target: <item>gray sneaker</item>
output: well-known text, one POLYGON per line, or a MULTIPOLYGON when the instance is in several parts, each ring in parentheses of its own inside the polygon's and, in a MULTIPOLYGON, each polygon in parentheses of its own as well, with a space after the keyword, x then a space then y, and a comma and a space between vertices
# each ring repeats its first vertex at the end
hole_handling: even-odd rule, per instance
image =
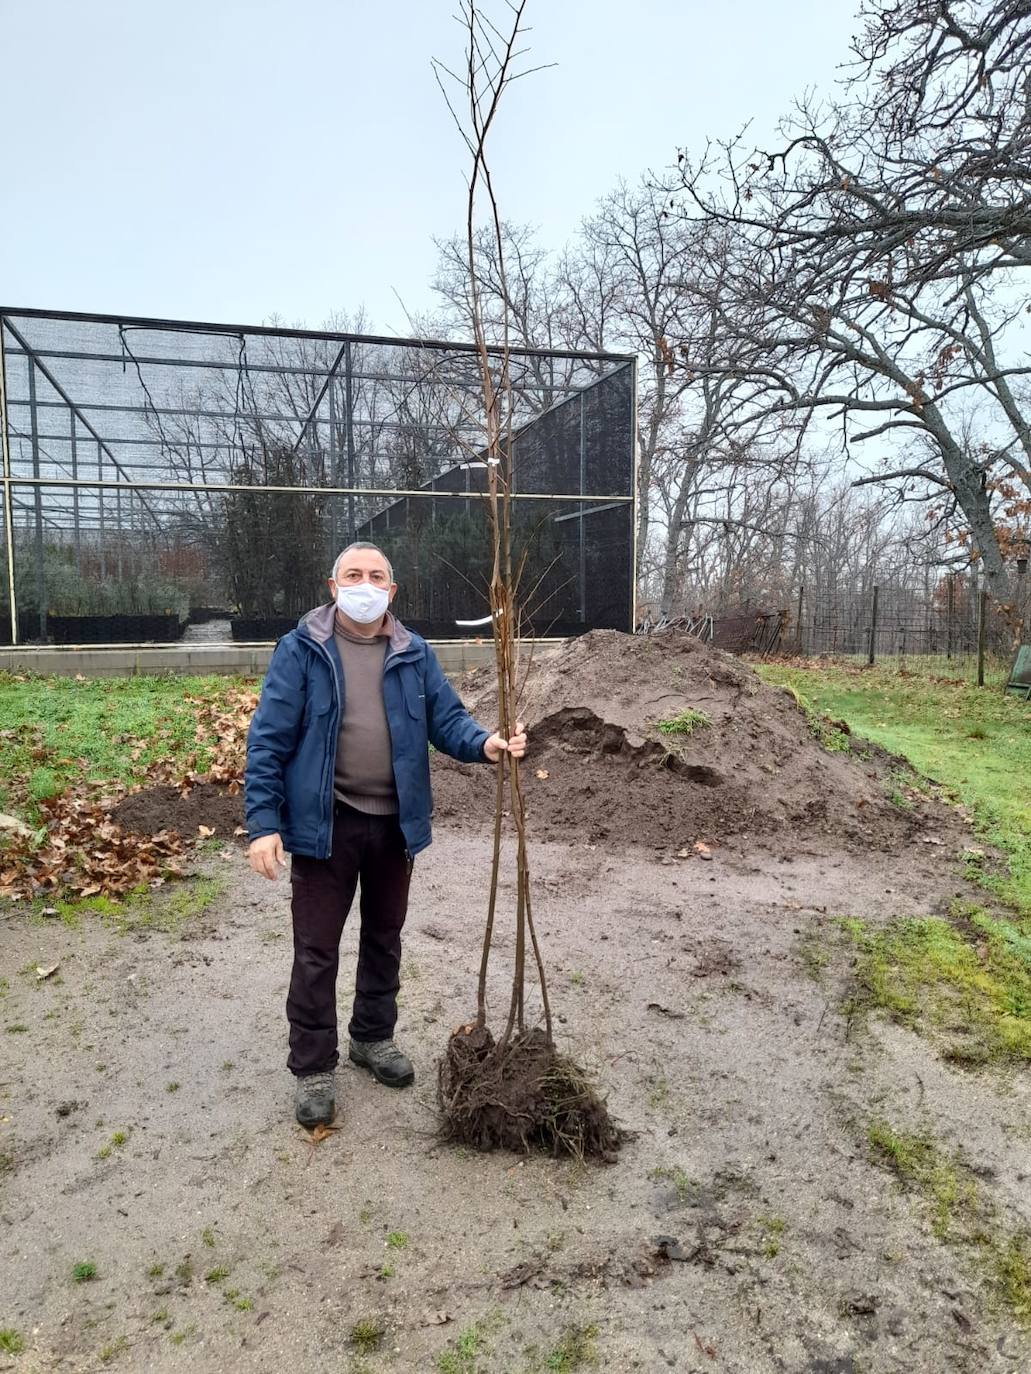
POLYGON ((333 1121, 335 1113, 335 1075, 331 1070, 297 1077, 295 1084, 295 1109, 297 1121, 308 1130, 319 1124, 329 1125, 333 1121))
POLYGON ((401 1052, 392 1039, 373 1042, 360 1042, 350 1039, 349 1058, 354 1063, 369 1070, 380 1083, 397 1088, 405 1087, 414 1081, 414 1068, 410 1060, 401 1052))

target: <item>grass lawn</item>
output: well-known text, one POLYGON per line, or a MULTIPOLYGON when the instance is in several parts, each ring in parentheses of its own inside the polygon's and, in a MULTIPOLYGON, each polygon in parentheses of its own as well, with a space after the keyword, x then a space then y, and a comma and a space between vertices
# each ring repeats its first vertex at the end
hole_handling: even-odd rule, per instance
POLYGON ((847 721, 855 732, 908 759, 919 771, 939 783, 970 810, 983 837, 1006 854, 1010 872, 1005 876, 985 877, 985 885, 1026 919, 1031 919, 1031 704, 995 689, 932 680, 875 669, 854 669, 822 665, 809 668, 763 663, 757 669, 768 683, 792 686, 818 710, 847 721))
POLYGON ((882 669, 764 664, 757 668, 767 682, 792 688, 809 708, 847 722, 853 731, 906 758, 967 808, 980 834, 1006 856, 1008 872, 985 872, 974 857, 968 864, 968 874, 1013 911, 1012 918, 957 900, 948 919, 900 913, 885 925, 854 917, 840 923, 853 944, 855 993, 850 1000, 853 1011, 876 1010, 935 1039, 948 1060, 970 1066, 989 1063, 1026 1065, 1031 1059, 1031 706, 999 690, 905 675, 882 669))
POLYGON ((20 677, 0 673, 0 811, 9 811, 28 821, 36 822, 35 802, 59 793, 73 779, 137 781, 143 777, 148 764, 159 758, 185 759, 197 750, 202 765, 206 753, 196 742, 196 710, 188 696, 216 702, 229 692, 252 684, 228 677, 140 677, 77 680, 65 677, 20 677))

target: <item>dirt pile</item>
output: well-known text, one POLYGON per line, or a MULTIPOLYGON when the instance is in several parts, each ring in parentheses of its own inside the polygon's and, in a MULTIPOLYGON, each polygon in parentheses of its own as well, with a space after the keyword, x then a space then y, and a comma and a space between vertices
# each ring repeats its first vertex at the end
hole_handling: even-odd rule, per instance
MULTIPOLYGON (((636 637, 614 631, 593 631, 530 666, 521 711, 531 730, 531 751, 523 771, 529 822, 533 839, 577 839, 673 849, 739 836, 780 847, 826 837, 865 848, 891 848, 908 840, 942 841, 947 829, 959 826, 946 807, 906 786, 904 763, 849 735, 846 727, 814 717, 787 691, 766 685, 748 665, 679 631, 636 637)), ((493 813, 493 773, 433 756, 435 815, 442 821, 467 825, 488 824, 493 813)), ((468 707, 485 724, 495 719, 495 695, 490 669, 478 669, 459 686, 468 707)))
POLYGON ((238 790, 234 792, 213 782, 202 781, 193 784, 188 788, 165 784, 157 784, 129 794, 111 811, 111 819, 125 831, 148 835, 160 830, 173 831, 187 839, 206 838, 228 839, 241 836, 244 821, 243 794, 238 790))

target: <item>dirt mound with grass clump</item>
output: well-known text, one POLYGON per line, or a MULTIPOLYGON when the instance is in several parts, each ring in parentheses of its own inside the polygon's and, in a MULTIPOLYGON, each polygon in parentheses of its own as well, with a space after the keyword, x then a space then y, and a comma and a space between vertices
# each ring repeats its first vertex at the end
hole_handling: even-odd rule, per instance
MULTIPOLYGON (((739 836, 780 847, 825 837, 866 849, 892 849, 906 842, 959 843, 962 827, 947 806, 918 790, 919 780, 906 763, 849 734, 847 726, 820 718, 790 691, 766 685, 748 665, 679 631, 637 637, 608 630, 588 633, 530 664, 520 710, 530 729, 530 752, 523 770, 529 826, 534 839, 610 841, 667 849, 739 836)), ((461 765, 436 754, 433 759, 436 817, 449 823, 488 824, 493 813, 493 770, 461 765)), ((486 724, 496 718, 492 670, 478 669, 465 677, 459 689, 471 711, 486 724)))

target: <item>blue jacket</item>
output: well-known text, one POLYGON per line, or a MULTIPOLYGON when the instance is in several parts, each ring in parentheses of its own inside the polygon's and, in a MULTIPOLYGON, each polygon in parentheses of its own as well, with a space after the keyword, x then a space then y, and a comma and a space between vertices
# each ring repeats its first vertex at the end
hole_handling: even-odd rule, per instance
MULTIPOLYGON (((342 666, 333 635, 336 606, 332 603, 308 613, 277 645, 269 665, 259 701, 249 729, 245 778, 245 818, 250 839, 279 832, 286 851, 318 858, 330 856, 332 839, 334 766, 345 691, 342 666)), ((409 853, 413 855, 430 845, 432 806, 428 744, 462 762, 485 761, 482 748, 489 734, 469 716, 426 641, 389 617, 390 639, 384 662, 383 692, 399 806, 398 817, 409 853)))

